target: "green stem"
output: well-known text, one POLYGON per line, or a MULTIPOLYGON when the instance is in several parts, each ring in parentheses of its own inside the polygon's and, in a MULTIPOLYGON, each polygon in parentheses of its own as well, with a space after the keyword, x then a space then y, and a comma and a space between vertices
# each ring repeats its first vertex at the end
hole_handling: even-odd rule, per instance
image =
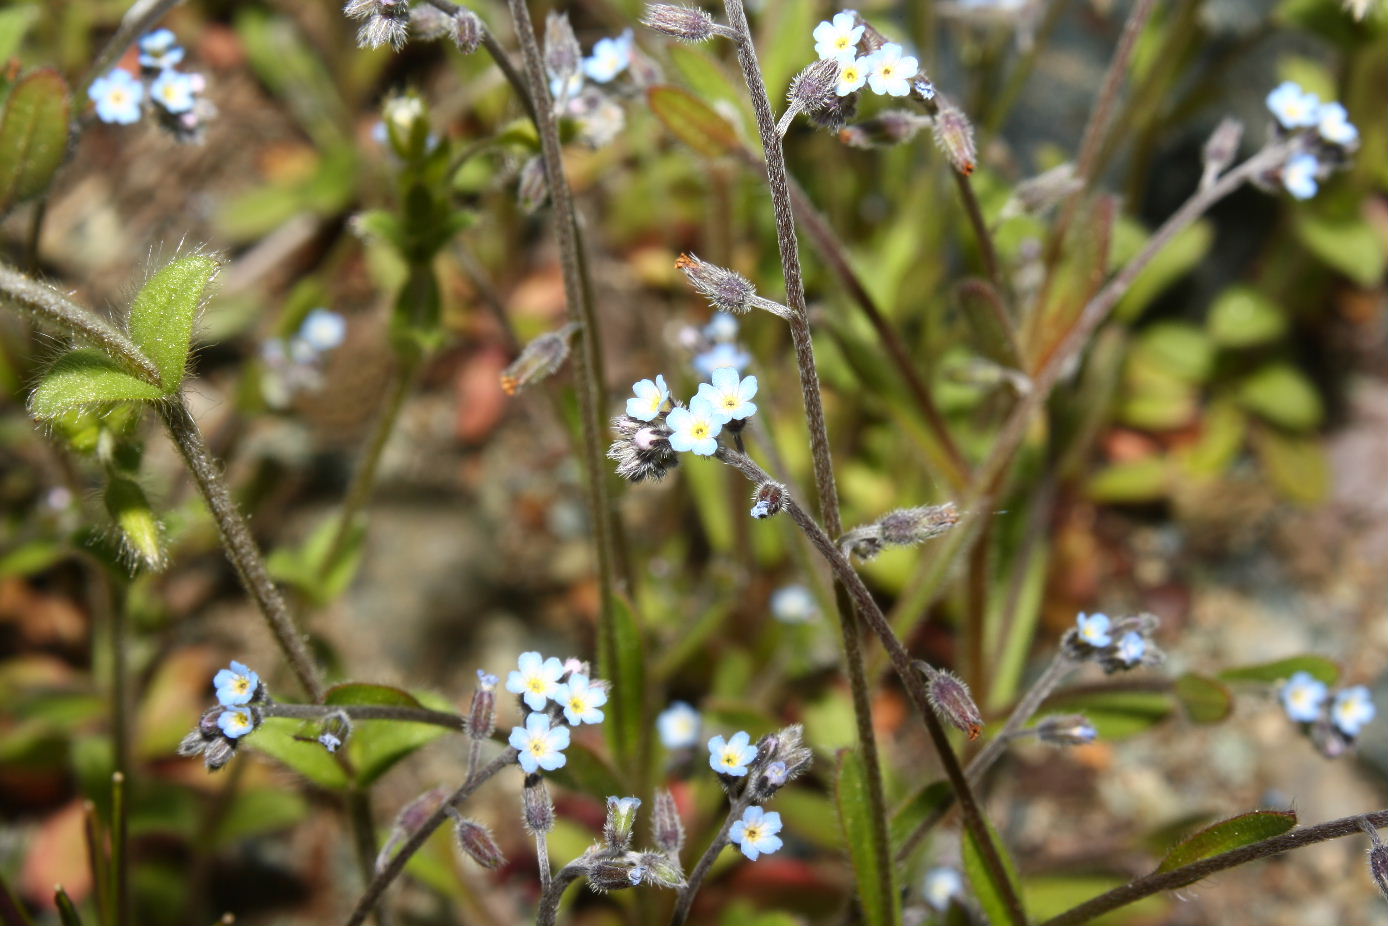
MULTIPOLYGON (((375 862, 379 851, 373 822, 369 789, 353 786, 345 795, 347 814, 351 823, 358 866, 363 885, 370 884, 375 874, 375 862)), ((378 924, 385 922, 379 902, 370 909, 370 917, 378 924)))
POLYGON ((112 792, 111 861, 111 872, 114 883, 113 897, 114 901, 113 907, 117 923, 125 924, 133 922, 130 900, 130 870, 128 854, 128 810, 129 796, 125 774, 116 770, 111 776, 112 792))
POLYGON ((456 732, 464 730, 465 718, 456 714, 428 709, 380 705, 332 705, 271 702, 259 706, 265 717, 280 717, 293 719, 318 720, 333 714, 342 713, 355 720, 389 721, 418 723, 444 727, 456 732))
POLYGON ((743 791, 730 805, 729 810, 719 830, 688 876, 685 886, 680 890, 671 920, 671 926, 683 926, 687 919, 695 896, 708 872, 720 853, 729 843, 729 833, 734 822, 739 819, 750 804, 749 788, 744 787, 743 791))

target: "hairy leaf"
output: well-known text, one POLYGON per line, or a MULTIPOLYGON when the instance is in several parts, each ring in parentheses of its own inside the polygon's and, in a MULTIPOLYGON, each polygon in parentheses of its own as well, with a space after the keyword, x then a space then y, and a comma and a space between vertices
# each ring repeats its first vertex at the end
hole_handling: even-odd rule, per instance
POLYGON ((867 773, 862 759, 855 750, 845 750, 840 753, 835 789, 840 820, 856 877, 856 886, 865 922, 879 924, 900 922, 899 899, 894 896, 881 896, 878 872, 884 866, 890 868, 893 863, 891 858, 880 858, 873 838, 871 805, 869 799, 867 773))
POLYGON ((1157 872, 1167 872, 1245 846, 1283 834, 1296 826, 1297 817, 1294 811, 1254 811, 1216 823, 1192 835, 1171 849, 1158 867, 1157 872))
POLYGON ((40 419, 53 419, 73 410, 121 402, 158 400, 164 396, 159 388, 126 372, 112 359, 95 349, 80 349, 64 355, 46 373, 30 397, 29 406, 31 414, 40 419))
POLYGON ((208 286, 220 267, 218 262, 205 254, 175 259, 155 273, 138 293, 131 307, 128 324, 131 337, 157 367, 165 392, 170 395, 177 391, 184 377, 194 323, 208 286))
POLYGON ((721 115, 685 90, 670 86, 655 86, 647 90, 648 102, 655 114, 676 137, 707 157, 716 157, 732 153, 741 147, 735 128, 721 115))
MULTIPOLYGON (((970 831, 965 831, 962 847, 963 866, 976 897, 990 922, 999 926, 1011 922, 1008 907, 1004 899, 1004 890, 1002 885, 994 879, 984 861, 982 852, 970 831)), ((1010 882, 1014 895, 1020 897, 1019 878, 1013 861, 992 825, 985 822, 994 844, 998 850, 1006 876, 1010 882)))
POLYGON ((9 95, 0 118, 0 215, 19 202, 43 192, 66 156, 69 126, 70 106, 68 86, 57 70, 44 69, 33 72, 20 79, 9 95))

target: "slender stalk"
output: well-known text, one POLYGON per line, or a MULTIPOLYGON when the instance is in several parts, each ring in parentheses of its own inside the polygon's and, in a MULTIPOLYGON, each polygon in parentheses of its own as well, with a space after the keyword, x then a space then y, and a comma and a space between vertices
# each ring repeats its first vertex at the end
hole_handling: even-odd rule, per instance
POLYGON ((219 466, 210 454, 200 429, 181 396, 156 404, 170 437, 184 459, 207 503, 220 532, 225 550, 241 581, 263 615, 292 669, 307 693, 315 701, 322 701, 324 685, 320 674, 309 653, 303 637, 295 625, 282 596, 270 577, 260 550, 250 531, 243 515, 231 496, 219 466))
POLYGON ((160 376, 156 367, 126 335, 105 319, 72 301, 52 287, 34 280, 4 263, 0 263, 0 294, 9 299, 17 308, 40 321, 48 323, 98 348, 123 365, 133 374, 153 384, 160 384, 160 376))
POLYGON ((582 867, 575 863, 569 863, 556 874, 542 893, 538 908, 536 922, 537 926, 554 926, 557 916, 558 907, 564 891, 582 874, 582 867))
POLYGON ((82 804, 85 840, 87 848, 87 860, 93 883, 93 897, 98 919, 105 926, 111 926, 117 922, 111 906, 111 878, 106 844, 102 837, 102 832, 95 802, 85 799, 82 804))
POLYGON ((116 770, 112 775, 111 873, 114 884, 112 895, 114 899, 113 908, 117 923, 128 923, 133 922, 130 900, 130 869, 128 853, 129 796, 125 774, 116 770))
POLYGON ((61 884, 56 884, 54 891, 54 905, 57 909, 59 916, 59 921, 65 926, 83 926, 80 914, 67 891, 61 884))
MULTIPOLYGON (((97 54, 79 89, 84 90, 116 64, 133 42, 156 22, 176 6, 181 4, 184 0, 136 0, 123 16, 115 32, 97 54)), ((74 94, 81 97, 85 94, 74 94)))
POLYGON ((1001 274, 1000 263, 992 235, 984 218, 970 177, 957 170, 951 169, 952 174, 967 216, 975 234, 986 276, 993 285, 1001 298, 1010 290, 1001 274))
POLYGON ((0 917, 7 926, 32 926, 32 919, 27 910, 17 896, 10 888, 4 877, 0 874, 0 917))
MULTIPOLYGON (((859 612, 886 649, 894 670, 923 721, 960 805, 964 825, 974 839, 993 880, 1000 888, 1013 925, 1025 923, 1025 915, 964 772, 930 703, 922 677, 861 578, 834 541, 797 501, 787 493, 783 508, 815 546, 852 598, 859 612)), ((762 482, 771 477, 748 457, 720 445, 715 458, 738 469, 751 481, 762 482)))
POLYGON ((1295 829, 1287 833, 1208 858, 1167 872, 1156 872, 1109 891, 1045 921, 1041 926, 1078 926, 1106 913, 1156 893, 1180 888, 1224 870, 1287 851, 1361 832, 1364 820, 1376 828, 1388 827, 1388 809, 1295 829))
POLYGON ((536 847, 537 865, 539 876, 542 898, 549 894, 552 888, 552 873, 548 847, 547 834, 542 831, 535 831, 534 836, 536 847))
MULTIPOLYGON (((836 537, 842 530, 837 491, 808 314, 788 175, 781 136, 777 129, 742 0, 724 0, 729 27, 736 35, 737 54, 754 112, 763 149, 789 311, 787 319, 794 347, 808 426, 819 511, 828 531, 836 537)), ((889 857, 888 817, 880 763, 871 714, 871 703, 859 629, 852 606, 840 595, 839 621, 854 708, 859 744, 866 768, 873 837, 879 858, 889 857)), ((892 867, 883 865, 876 872, 882 897, 894 897, 892 867)))
POLYGON ((348 919, 347 926, 359 926, 387 888, 403 870, 407 862, 448 818, 448 807, 455 806, 469 797, 485 782, 507 767, 515 764, 518 753, 514 748, 508 748, 480 770, 477 774, 470 776, 409 838, 383 868, 378 871, 367 886, 348 919))
POLYGON ((971 783, 976 785, 993 764, 1002 754, 1009 739, 1015 736, 1035 714, 1045 701, 1075 666, 1074 662, 1062 652, 1057 652, 1047 667, 1010 714, 1002 729, 969 763, 966 773, 971 783))
MULTIPOLYGON (((351 824, 354 840, 354 846, 363 885, 369 884, 374 876, 375 860, 379 851, 372 816, 369 788, 354 786, 345 794, 346 812, 351 824)), ((371 918, 378 924, 385 922, 379 902, 370 911, 371 918)))
POLYGON ((728 813, 720 829, 687 878, 686 885, 680 890, 671 920, 671 926, 683 926, 687 919, 695 896, 708 872, 720 853, 729 843, 729 833, 735 820, 740 819, 746 808, 750 803, 749 789, 744 788, 742 793, 731 802, 728 813))

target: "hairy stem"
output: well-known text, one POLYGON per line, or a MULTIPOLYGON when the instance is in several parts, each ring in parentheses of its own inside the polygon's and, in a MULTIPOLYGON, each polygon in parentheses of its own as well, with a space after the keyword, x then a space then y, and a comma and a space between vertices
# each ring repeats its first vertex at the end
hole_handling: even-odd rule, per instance
POLYGON ((553 877, 542 892, 537 912, 536 926, 555 926, 559 904, 564 892, 583 872, 582 867, 575 862, 565 866, 553 877))
POLYGON ((448 807, 455 806, 469 797, 484 783, 505 768, 516 763, 517 750, 509 748, 474 775, 470 776, 406 841, 395 855, 375 874, 347 920, 347 926, 359 926, 387 888, 403 870, 407 862, 448 818, 448 807))
POLYGON ((456 731, 464 730, 465 718, 456 714, 428 709, 379 705, 341 705, 297 704, 270 702, 260 706, 263 716, 311 720, 321 719, 333 714, 344 714, 353 720, 393 721, 419 723, 444 727, 456 731))
POLYGON ((156 405, 167 431, 186 463, 207 503, 219 530, 227 557, 232 563, 243 585, 268 623, 277 642, 306 693, 315 701, 322 701, 324 686, 321 675, 280 593, 268 573, 263 556, 227 486, 220 467, 210 454, 202 434, 181 395, 156 405))
MULTIPOLYGON (((550 894, 552 887, 552 874, 547 837, 547 833, 543 831, 535 831, 534 836, 538 871, 542 898, 550 894)), ((543 926, 542 917, 537 917, 537 926, 543 926)), ((543 902, 540 910, 543 914, 543 902)))
POLYGON ((951 169, 959 194, 975 236, 986 275, 1002 299, 1009 290, 1001 274, 1000 263, 991 233, 984 218, 970 177, 957 170, 951 169))
POLYGON ((734 822, 741 817, 746 808, 750 804, 749 789, 744 787, 742 792, 731 802, 728 813, 720 829, 689 875, 684 887, 680 890, 671 920, 671 926, 683 926, 687 919, 695 896, 708 872, 720 853, 729 844, 729 833, 734 822))
POLYGON ((1186 886, 1218 872, 1279 853, 1362 832, 1364 821, 1377 828, 1388 827, 1388 809, 1295 829, 1284 834, 1227 852, 1166 872, 1156 872, 1109 891, 1045 921, 1041 926, 1078 926, 1106 913, 1156 893, 1186 886))

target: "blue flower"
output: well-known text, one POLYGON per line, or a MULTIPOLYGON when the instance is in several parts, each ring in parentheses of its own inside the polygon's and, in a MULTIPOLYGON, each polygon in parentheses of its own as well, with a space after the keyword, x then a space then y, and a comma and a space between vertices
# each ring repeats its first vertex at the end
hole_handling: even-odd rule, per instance
POLYGON ((771 854, 782 848, 783 842, 776 834, 782 830, 782 822, 778 812, 767 813, 760 806, 750 806, 745 809, 741 819, 734 822, 729 832, 730 839, 738 844, 742 852, 749 860, 754 861, 762 854, 771 854))
POLYGON ((737 345, 725 342, 717 344, 709 350, 695 356, 693 362, 695 369, 703 376, 711 376, 714 370, 723 367, 731 367, 740 372, 750 364, 752 358, 747 352, 737 345))
POLYGON ((318 740, 323 747, 330 753, 336 753, 342 744, 340 737, 333 733, 329 732, 325 732, 319 735, 318 740))
POLYGON ((812 35, 815 41, 815 51, 820 59, 850 60, 856 56, 857 46, 865 30, 864 26, 857 23, 857 16, 851 11, 845 10, 836 14, 831 21, 822 21, 814 29, 812 35))
POLYGON ((922 894, 928 905, 937 911, 943 912, 948 909, 952 900, 963 897, 963 881, 958 871, 948 867, 936 867, 927 871, 922 882, 922 894))
POLYGON ((696 397, 706 399, 724 424, 734 420, 745 420, 756 413, 757 407, 751 400, 757 394, 758 382, 755 376, 741 377, 738 371, 728 366, 713 371, 710 383, 702 383, 696 397))
POLYGON ((544 659, 539 652, 530 651, 521 654, 518 660, 519 671, 510 671, 506 685, 508 691, 522 695, 525 703, 533 712, 542 710, 549 699, 555 696, 559 687, 559 679, 564 673, 563 664, 555 657, 544 659))
POLYGON ((179 114, 191 111, 195 102, 195 88, 198 82, 194 79, 194 75, 186 74, 171 70, 164 70, 153 82, 150 87, 150 94, 152 99, 170 113, 179 114))
POLYGON ((690 401, 688 408, 675 408, 666 416, 666 425, 673 430, 669 438, 671 448, 677 451, 692 451, 695 455, 711 456, 718 448, 717 436, 721 431, 723 422, 713 406, 707 399, 697 396, 690 401))
POLYGON ((139 41, 139 64, 144 68, 155 71, 162 71, 174 67, 182 61, 185 53, 183 48, 178 46, 175 34, 167 28, 161 28, 142 37, 139 41))
POLYGON ((219 702, 224 706, 231 707, 247 704, 255 697, 259 684, 259 675, 238 661, 232 661, 229 668, 218 671, 214 677, 213 682, 219 702))
POLYGON ((1335 698, 1331 710, 1331 718, 1336 727, 1349 738, 1358 737, 1364 726, 1373 720, 1376 715, 1376 710, 1367 687, 1360 685, 1341 690, 1335 698))
POLYGON ((477 672, 479 688, 484 691, 493 691, 500 680, 497 676, 486 672, 478 668, 477 672))
POLYGON ((1322 104, 1317 113, 1317 131, 1323 139, 1334 144, 1345 146, 1354 145, 1358 140, 1359 134, 1357 128, 1348 121, 1348 113, 1344 106, 1337 102, 1322 104))
POLYGON ((1317 124, 1320 102, 1317 96, 1304 90, 1295 82, 1285 81, 1268 94, 1265 104, 1284 128, 1293 129, 1313 126, 1317 124))
POLYGON ((1079 639, 1084 643, 1096 648, 1108 646, 1112 641, 1110 630, 1111 622, 1108 616, 1101 613, 1089 615, 1082 612, 1078 615, 1077 622, 1079 639))
POLYGON ((1283 168, 1282 177, 1284 186, 1293 197, 1304 200, 1314 197, 1318 191, 1318 182, 1317 178, 1320 168, 1319 160, 1311 153, 1302 153, 1291 157, 1283 168))
POLYGON ((305 317, 296 337, 319 353, 325 353, 334 349, 343 343, 346 333, 346 322, 342 315, 322 307, 313 310, 305 317))
POLYGON ((875 94, 901 97, 910 94, 911 80, 919 73, 919 61, 913 56, 905 55, 901 45, 894 43, 886 43, 862 62, 869 72, 867 80, 870 88, 875 94))
POLYGON ((704 337, 715 344, 732 342, 736 339, 739 329, 739 323, 736 317, 731 313, 717 310, 702 331, 704 337))
POLYGON ((584 723, 591 724, 601 723, 604 718, 604 712, 598 709, 608 701, 607 691, 602 686, 593 686, 586 675, 574 673, 567 683, 558 685, 553 696, 555 702, 563 708, 564 715, 570 724, 576 726, 584 723))
POLYGON ((1129 631, 1118 641, 1116 653, 1117 657, 1130 666, 1138 664, 1146 653, 1146 641, 1141 634, 1135 631, 1129 631))
POLYGON ((669 399, 670 393, 663 375, 658 374, 655 380, 643 379, 632 385, 634 397, 627 400, 626 411, 628 416, 643 421, 650 421, 659 415, 662 408, 669 399))
POLYGON ((549 715, 535 711, 527 716, 524 727, 514 727, 509 738, 509 744, 518 751, 518 762, 526 773, 534 773, 539 769, 550 771, 563 767, 567 761, 562 751, 570 746, 570 730, 563 725, 552 729, 549 715))
POLYGON ((236 739, 253 731, 255 727, 253 715, 249 709, 241 708, 235 708, 221 712, 216 723, 224 734, 231 739, 236 739))
POLYGON ((98 118, 103 122, 129 125, 139 121, 141 113, 140 107, 144 93, 143 85, 128 72, 118 68, 94 81, 88 91, 89 98, 94 101, 98 118))
POLYGON ((627 29, 617 38, 603 38, 596 42, 591 56, 583 60, 582 65, 584 73, 595 82, 606 83, 612 80, 629 66, 635 37, 631 29, 627 29))
POLYGON ((711 768, 718 773, 738 777, 747 776, 749 763, 755 759, 758 751, 756 747, 750 744, 750 735, 745 731, 740 731, 727 741, 721 735, 711 738, 708 742, 711 768))
POLYGON ((1319 718, 1323 704, 1327 696, 1327 686, 1306 671, 1299 671, 1293 675, 1281 690, 1281 698, 1285 711, 1292 720, 1304 723, 1314 722, 1319 718))
POLYGON ((687 748, 697 743, 701 722, 701 717, 697 710, 684 701, 676 701, 657 716, 657 730, 663 745, 668 749, 674 750, 687 748))

